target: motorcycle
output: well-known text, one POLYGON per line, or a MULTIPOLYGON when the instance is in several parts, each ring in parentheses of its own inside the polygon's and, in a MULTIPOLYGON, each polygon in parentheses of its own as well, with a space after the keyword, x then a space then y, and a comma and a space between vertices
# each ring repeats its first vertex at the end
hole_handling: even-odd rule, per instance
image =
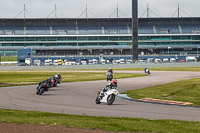
POLYGON ((46 91, 48 91, 49 86, 50 87, 48 83, 47 82, 43 82, 41 83, 40 83, 36 89, 37 89, 37 90, 36 94, 41 95, 46 91))
POLYGON ((144 68, 144 72, 148 74, 151 74, 148 68, 144 68))
POLYGON ((113 88, 109 89, 111 88, 107 88, 107 91, 103 91, 106 89, 104 89, 100 92, 98 92, 98 94, 96 98, 96 104, 99 104, 103 102, 108 104, 106 105, 110 105, 113 104, 114 100, 115 102, 115 97, 119 94, 118 89, 117 87, 113 88))
POLYGON ((52 85, 53 87, 57 87, 57 84, 60 83, 58 78, 54 77, 52 78, 53 80, 52 85))
POLYGON ((108 72, 106 73, 107 77, 107 81, 110 81, 108 80, 112 81, 113 77, 113 74, 110 72, 108 72))

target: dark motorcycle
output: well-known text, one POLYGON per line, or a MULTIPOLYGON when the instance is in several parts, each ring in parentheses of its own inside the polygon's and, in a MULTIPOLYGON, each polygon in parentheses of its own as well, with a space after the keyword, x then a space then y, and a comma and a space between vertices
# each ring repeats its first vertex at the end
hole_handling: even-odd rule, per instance
POLYGON ((54 76, 53 78, 52 76, 52 87, 57 87, 58 82, 60 84, 59 80, 60 82, 59 78, 54 76))
POLYGON ((107 77, 107 81, 112 81, 113 78, 113 74, 110 72, 108 72, 106 73, 107 77))
POLYGON ((51 86, 47 83, 49 82, 42 82, 40 83, 39 84, 37 88, 36 87, 37 91, 36 94, 41 95, 46 91, 48 91, 48 88, 51 86))

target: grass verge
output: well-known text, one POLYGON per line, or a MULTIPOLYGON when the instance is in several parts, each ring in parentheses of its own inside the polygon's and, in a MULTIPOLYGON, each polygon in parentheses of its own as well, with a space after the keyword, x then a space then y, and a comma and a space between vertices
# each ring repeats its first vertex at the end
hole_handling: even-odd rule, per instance
POLYGON ((137 90, 132 90, 124 92, 124 93, 128 94, 128 96, 136 99, 147 98, 153 98, 165 100, 171 100, 176 101, 189 102, 194 103, 195 106, 200 106, 200 98, 199 100, 200 92, 200 78, 196 78, 196 79, 185 80, 173 83, 166 84, 162 85, 155 86, 137 90))
POLYGON ((1 61, 17 61, 17 56, 1 56, 1 61))
MULTIPOLYGON (((13 72, 0 72, 0 77, 4 77, 1 80, 0 87, 12 86, 19 85, 24 85, 26 82, 26 85, 32 84, 43 81, 49 77, 51 77, 56 74, 58 73, 56 72, 15 72, 11 71, 13 72)), ((63 72, 61 73, 62 77, 62 82, 74 82, 85 81, 104 80, 106 79, 106 77, 105 73, 84 72, 83 72, 63 72)), ((114 78, 118 79, 123 78, 138 77, 142 76, 146 76, 145 74, 121 73, 115 73, 114 76, 114 78)))
POLYGON ((42 112, 24 111, 1 109, 0 110, 0 122, 5 122, 21 124, 32 124, 53 125, 63 125, 69 127, 85 128, 94 130, 97 129, 112 131, 138 132, 154 132, 171 133, 173 132, 178 133, 199 132, 200 132, 200 122, 187 121, 167 120, 153 120, 134 118, 128 118, 106 117, 96 117, 84 116, 74 115, 62 114, 50 113, 42 112))

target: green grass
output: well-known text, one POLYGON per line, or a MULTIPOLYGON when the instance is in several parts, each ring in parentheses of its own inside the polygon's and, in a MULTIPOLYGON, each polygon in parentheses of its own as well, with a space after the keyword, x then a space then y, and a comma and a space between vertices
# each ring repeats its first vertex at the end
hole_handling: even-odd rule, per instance
POLYGON ((162 85, 155 86, 137 90, 134 90, 123 92, 129 95, 128 96, 136 99, 145 98, 153 98, 165 100, 172 100, 176 101, 189 102, 194 103, 194 105, 200 106, 200 78, 196 78, 196 79, 185 80, 173 83, 166 84, 162 85))
POLYGON ((1 56, 1 61, 17 61, 17 56, 1 56))
POLYGON ((4 109, 0 109, 0 122, 5 122, 21 124, 32 124, 53 125, 63 125, 69 127, 85 128, 94 130, 96 129, 112 131, 138 132, 148 132, 177 133, 189 133, 193 132, 195 133, 200 132, 200 122, 187 121, 167 120, 151 120, 135 118, 128 118, 106 117, 94 117, 84 116, 72 115, 64 114, 50 113, 42 112, 24 111, 10 110, 4 109))
MULTIPOLYGON (((47 79, 49 77, 51 77, 57 73, 55 72, 17 72, 12 71, 10 72, 0 72, 0 77, 3 77, 0 82, 5 84, 0 84, 0 87, 10 86, 14 86, 13 84, 14 84, 19 83, 18 85, 22 84, 23 85, 26 83, 31 84, 35 83, 40 82, 47 79), (13 83, 12 84, 9 84, 9 83, 13 83)), ((72 82, 87 81, 102 80, 106 80, 106 76, 105 73, 84 72, 61 72, 62 78, 62 82, 72 82)), ((121 73, 115 73, 114 76, 114 78, 118 79, 123 78, 138 77, 142 76, 146 76, 145 74, 141 74, 121 73)))

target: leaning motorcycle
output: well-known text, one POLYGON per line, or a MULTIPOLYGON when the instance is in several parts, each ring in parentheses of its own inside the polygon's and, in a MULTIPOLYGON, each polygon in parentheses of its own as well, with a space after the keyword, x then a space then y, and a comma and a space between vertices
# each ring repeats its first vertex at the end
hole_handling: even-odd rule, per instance
POLYGON ((107 77, 107 81, 110 81, 108 80, 112 81, 113 77, 113 74, 110 72, 108 72, 106 73, 107 77))
POLYGON ((148 74, 151 74, 148 68, 144 68, 144 72, 148 74))
POLYGON ((107 91, 104 92, 104 88, 101 92, 98 92, 98 94, 96 98, 96 104, 98 104, 102 103, 102 102, 107 104, 108 105, 114 104, 112 103, 114 102, 117 95, 119 94, 118 89, 117 87, 113 88, 109 89, 111 88, 107 88, 107 91))
POLYGON ((36 94, 41 95, 46 91, 48 91, 49 85, 48 83, 44 82, 45 83, 40 83, 36 89, 37 89, 37 90, 36 94))
POLYGON ((57 87, 57 85, 59 81, 59 79, 55 77, 54 76, 53 80, 54 78, 53 87, 57 87))

